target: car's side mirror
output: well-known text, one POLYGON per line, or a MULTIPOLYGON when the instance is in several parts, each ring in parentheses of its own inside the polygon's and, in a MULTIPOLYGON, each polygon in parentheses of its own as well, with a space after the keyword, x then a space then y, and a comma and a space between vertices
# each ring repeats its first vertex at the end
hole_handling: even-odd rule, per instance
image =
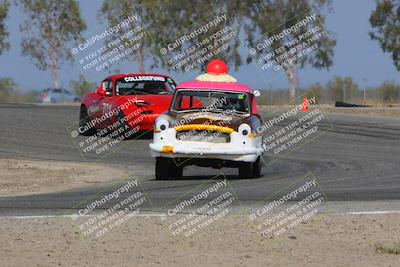
POLYGON ((97 94, 101 96, 106 96, 107 92, 104 88, 100 87, 97 89, 97 94))
POLYGON ((255 97, 259 97, 261 95, 260 91, 256 90, 255 90, 252 92, 255 97))

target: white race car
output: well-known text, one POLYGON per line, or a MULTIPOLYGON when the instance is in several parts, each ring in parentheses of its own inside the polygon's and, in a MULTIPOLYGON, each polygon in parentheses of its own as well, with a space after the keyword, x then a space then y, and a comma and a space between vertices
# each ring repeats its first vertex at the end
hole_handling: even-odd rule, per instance
POLYGON ((182 176, 183 167, 189 165, 218 168, 225 167, 234 167, 239 169, 239 176, 243 178, 261 177, 262 135, 254 131, 263 123, 257 111, 255 98, 258 92, 253 92, 245 85, 237 83, 235 79, 226 73, 226 64, 216 59, 207 66, 208 73, 198 76, 196 80, 182 83, 177 86, 169 111, 156 119, 155 124, 153 143, 149 144, 151 154, 156 160, 156 179, 166 179, 182 176), (217 72, 211 64, 217 64, 217 72))

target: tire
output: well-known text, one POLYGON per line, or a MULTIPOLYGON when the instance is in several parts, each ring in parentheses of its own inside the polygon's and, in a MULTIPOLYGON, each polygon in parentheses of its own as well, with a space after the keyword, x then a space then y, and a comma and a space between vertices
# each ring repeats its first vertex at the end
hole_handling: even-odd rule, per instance
POLYGON ((116 128, 113 130, 120 130, 120 128, 123 128, 124 130, 116 136, 114 137, 123 137, 124 140, 125 138, 124 134, 126 133, 125 129, 127 129, 127 124, 125 120, 124 119, 124 113, 123 115, 122 111, 118 110, 118 111, 115 117, 117 122, 118 121, 122 123, 116 128))
POLYGON ((242 162, 239 167, 239 178, 249 179, 254 177, 253 176, 254 164, 250 162, 242 162))
POLYGON ((183 174, 183 167, 177 166, 175 162, 172 159, 171 165, 171 169, 170 167, 171 173, 171 178, 181 178, 183 174))
POLYGON ((261 174, 262 165, 261 162, 261 154, 257 159, 257 161, 253 163, 253 177, 256 178, 263 176, 261 174))
POLYGON ((183 167, 181 167, 177 166, 174 160, 169 158, 159 157, 157 158, 156 159, 156 164, 155 168, 156 180, 165 180, 173 178, 177 178, 182 177, 183 169, 183 167))
POLYGON ((168 179, 171 177, 170 172, 170 159, 161 157, 157 157, 159 158, 156 158, 155 170, 156 180, 159 180, 168 179))
MULTIPOLYGON (((90 117, 88 116, 86 108, 83 105, 80 110, 79 123, 79 128, 84 127, 89 123, 90 119, 90 117)), ((85 136, 90 136, 96 134, 96 129, 92 128, 94 127, 90 127, 85 131, 83 132, 79 131, 79 134, 85 136)))

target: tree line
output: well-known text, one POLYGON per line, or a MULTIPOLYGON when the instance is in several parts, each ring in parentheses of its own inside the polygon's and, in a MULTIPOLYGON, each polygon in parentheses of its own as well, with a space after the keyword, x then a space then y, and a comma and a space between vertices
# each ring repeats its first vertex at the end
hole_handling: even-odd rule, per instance
MULTIPOLYGON (((268 38, 284 29, 288 29, 297 24, 306 16, 316 14, 319 25, 325 28, 325 16, 316 11, 323 10, 330 13, 331 7, 331 0, 255 0, 250 2, 229 0, 224 2, 209 0, 184 0, 180 1, 162 0, 104 0, 98 12, 102 22, 112 26, 117 21, 123 21, 130 11, 138 12, 141 19, 137 22, 132 22, 127 29, 113 34, 106 42, 119 37, 140 24, 147 32, 146 37, 141 39, 141 46, 134 54, 130 55, 129 60, 137 69, 132 68, 132 71, 144 72, 156 66, 161 67, 169 71, 171 67, 163 56, 159 53, 159 43, 171 41, 180 33, 184 33, 188 25, 192 25, 201 20, 212 11, 223 10, 230 18, 230 22, 237 26, 241 32, 237 35, 229 48, 227 60, 231 67, 236 69, 242 65, 251 63, 255 59, 240 51, 244 46, 253 45, 260 36, 268 38)), ((20 30, 23 35, 20 46, 23 55, 29 57, 34 65, 41 70, 50 71, 53 87, 60 88, 58 73, 63 64, 73 61, 73 56, 68 48, 84 41, 83 33, 87 28, 85 21, 80 10, 79 3, 75 0, 0 0, 0 55, 9 49, 7 38, 9 34, 5 24, 11 4, 15 4, 25 17, 25 21, 20 25, 20 30)), ((378 1, 375 10, 371 13, 370 22, 372 29, 369 34, 371 39, 378 41, 384 52, 391 53, 395 66, 400 70, 399 56, 400 50, 398 25, 400 17, 400 8, 399 1, 393 0, 378 1)), ((289 97, 294 99, 299 83, 299 70, 307 65, 318 69, 329 68, 333 63, 336 41, 334 37, 329 31, 325 31, 326 35, 320 40, 314 53, 293 60, 284 66, 283 70, 287 76, 289 97)), ((78 80, 71 82, 71 87, 75 88, 80 96, 92 85, 81 75, 78 80)), ((289 42, 296 39, 307 29, 301 31, 293 32, 287 35, 285 39, 274 42, 273 48, 282 47, 284 41, 289 42)), ((199 35, 191 41, 194 43, 200 41, 209 32, 199 35)), ((1 84, 9 86, 16 84, 9 80, 4 80, 1 84)), ((220 27, 213 30, 218 31, 220 27)))
MULTIPOLYGON (((398 105, 400 102, 400 85, 392 81, 385 81, 380 85, 373 87, 361 87, 354 81, 352 77, 346 76, 347 77, 334 76, 327 84, 315 83, 308 87, 298 88, 298 99, 291 104, 296 104, 302 101, 302 95, 308 98, 315 97, 316 99, 316 104, 333 104, 337 101, 348 103, 375 106, 389 106, 398 105)), ((264 105, 281 105, 288 104, 288 90, 272 89, 262 90, 263 93, 258 101, 259 104, 264 105)))

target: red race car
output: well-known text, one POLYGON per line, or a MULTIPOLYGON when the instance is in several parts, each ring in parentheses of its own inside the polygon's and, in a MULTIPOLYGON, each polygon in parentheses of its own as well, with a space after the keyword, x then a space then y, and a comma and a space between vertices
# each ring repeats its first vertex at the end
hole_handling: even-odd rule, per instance
POLYGON ((153 123, 160 114, 168 110, 176 85, 173 79, 165 75, 153 74, 118 74, 110 76, 103 80, 95 92, 88 93, 82 100, 80 110, 79 133, 82 135, 90 135, 97 134, 103 136, 101 133, 111 132, 109 131, 120 133, 130 131, 148 131, 153 129, 153 123))

